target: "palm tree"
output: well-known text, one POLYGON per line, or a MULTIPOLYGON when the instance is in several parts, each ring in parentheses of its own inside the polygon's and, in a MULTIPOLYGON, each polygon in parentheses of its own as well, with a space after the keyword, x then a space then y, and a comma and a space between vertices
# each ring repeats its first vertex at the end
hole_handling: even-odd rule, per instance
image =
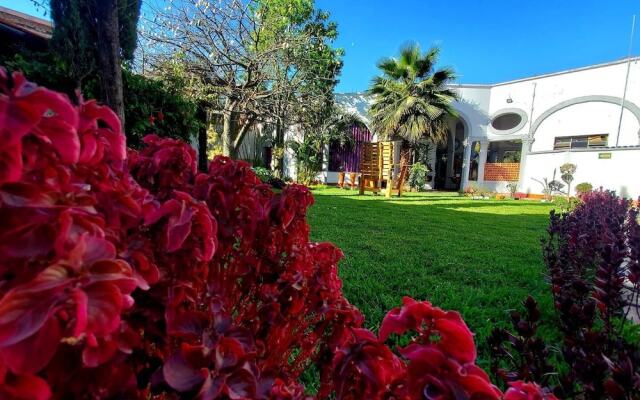
POLYGON ((387 138, 397 135, 413 143, 425 136, 435 142, 445 141, 447 136, 447 117, 457 115, 451 104, 459 96, 446 86, 455 79, 455 72, 449 67, 433 71, 439 55, 439 49, 435 47, 422 55, 419 45, 415 44, 401 49, 399 58, 387 58, 377 64, 383 75, 374 78, 368 93, 373 96, 373 103, 369 111, 373 129, 382 136, 387 138))

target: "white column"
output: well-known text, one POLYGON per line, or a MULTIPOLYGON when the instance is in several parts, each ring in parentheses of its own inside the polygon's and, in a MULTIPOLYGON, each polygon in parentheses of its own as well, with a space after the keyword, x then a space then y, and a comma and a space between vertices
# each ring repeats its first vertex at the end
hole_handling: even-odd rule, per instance
POLYGON ((480 185, 484 183, 484 172, 488 151, 489 141, 480 141, 480 148, 478 166, 478 184, 480 185))
POLYGON ((464 191, 468 184, 469 176, 470 165, 470 161, 472 146, 472 142, 467 138, 464 142, 463 163, 462 167, 461 178, 460 191, 464 191))
POLYGON ((330 148, 329 144, 325 144, 323 147, 323 155, 322 170, 320 174, 321 174, 323 183, 326 184, 328 183, 328 172, 329 166, 330 148))
POLYGON ((532 144, 534 140, 530 137, 526 137, 522 139, 521 157, 520 164, 519 178, 518 185, 518 190, 524 190, 524 182, 523 180, 525 176, 527 156, 530 153, 532 144))
POLYGON ((455 143, 455 128, 451 130, 450 129, 449 134, 447 148, 447 162, 444 187, 447 188, 451 188, 452 184, 450 177, 452 177, 454 172, 454 165, 455 143))

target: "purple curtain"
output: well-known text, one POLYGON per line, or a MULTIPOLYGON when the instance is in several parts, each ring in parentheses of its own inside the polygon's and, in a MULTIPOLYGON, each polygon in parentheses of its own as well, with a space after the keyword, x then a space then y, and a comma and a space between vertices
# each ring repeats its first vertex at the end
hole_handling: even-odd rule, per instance
POLYGON ((353 143, 342 146, 338 143, 331 143, 329 151, 329 171, 357 172, 359 170, 360 154, 362 143, 367 142, 371 142, 372 138, 372 134, 366 127, 355 125, 352 127, 353 143))

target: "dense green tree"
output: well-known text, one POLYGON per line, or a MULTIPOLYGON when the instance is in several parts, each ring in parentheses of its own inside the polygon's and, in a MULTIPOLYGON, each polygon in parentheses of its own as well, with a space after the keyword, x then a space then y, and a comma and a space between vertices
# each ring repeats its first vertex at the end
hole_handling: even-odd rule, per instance
POLYGON ((81 88, 84 80, 93 73, 100 81, 100 99, 116 111, 124 126, 125 120, 121 63, 132 60, 137 41, 137 25, 140 14, 141 0, 50 0, 51 15, 54 25, 52 48, 58 58, 62 60, 64 71, 77 90, 81 88))
MULTIPOLYGON (((256 14, 261 18, 263 45, 267 45, 271 41, 280 41, 287 44, 278 48, 277 52, 268 66, 272 95, 266 99, 264 111, 274 123, 274 142, 276 149, 282 149, 285 144, 285 131, 293 126, 305 127, 305 139, 313 143, 323 142, 321 132, 325 119, 332 117, 333 107, 333 93, 342 64, 341 60, 342 50, 333 47, 332 43, 337 36, 337 25, 330 21, 327 13, 316 9, 313 0, 259 0, 256 14), (309 138, 314 134, 319 138, 309 138)), ((282 175, 284 152, 276 150, 274 160, 276 176, 282 175)))
POLYGON ((327 14, 316 10, 312 0, 224 0, 218 1, 185 0, 175 3, 171 8, 158 10, 148 27, 146 35, 156 52, 148 55, 154 64, 159 65, 173 59, 180 59, 187 75, 197 78, 199 97, 208 103, 210 113, 219 117, 220 135, 223 154, 235 157, 247 133, 258 123, 276 125, 278 150, 273 154, 281 156, 284 143, 284 133, 288 127, 301 123, 302 115, 331 106, 333 88, 341 65, 339 52, 329 45, 336 34, 335 24, 329 23, 327 14))
POLYGON ((254 2, 237 0, 221 0, 217 1, 197 0, 182 0, 169 7, 156 10, 156 14, 149 22, 146 35, 156 52, 148 55, 155 67, 179 57, 187 75, 194 76, 199 80, 200 97, 208 101, 210 109, 218 115, 222 123, 221 141, 224 154, 234 157, 246 134, 257 118, 256 105, 270 93, 266 86, 265 66, 275 49, 261 47, 254 10, 254 2))
POLYGON ((439 48, 432 48, 423 54, 418 45, 410 45, 402 49, 398 58, 386 58, 377 65, 383 74, 375 77, 368 92, 373 96, 373 103, 370 109, 371 122, 374 130, 384 137, 398 136, 414 143, 425 137, 434 141, 446 140, 447 117, 457 115, 451 104, 457 98, 457 94, 447 86, 455 79, 454 70, 447 68, 435 70, 439 52, 439 48))
POLYGON ((333 105, 325 109, 320 113, 314 113, 311 119, 302 125, 304 133, 303 141, 292 140, 287 143, 288 147, 293 150, 297 168, 297 177, 298 181, 307 184, 311 183, 323 169, 324 151, 327 145, 334 143, 344 146, 352 144, 351 128, 357 124, 362 124, 360 117, 355 114, 346 112, 337 106, 333 105))

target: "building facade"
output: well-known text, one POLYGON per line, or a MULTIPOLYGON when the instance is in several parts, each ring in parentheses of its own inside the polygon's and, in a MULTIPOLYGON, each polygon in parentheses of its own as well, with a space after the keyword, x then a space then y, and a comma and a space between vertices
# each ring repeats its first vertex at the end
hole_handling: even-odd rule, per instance
MULTIPOLYGON (((578 166, 573 185, 583 182, 615 191, 624 196, 638 198, 640 192, 640 57, 582 68, 490 85, 454 85, 461 98, 454 105, 459 117, 450 120, 449 137, 446 143, 434 144, 431 151, 431 187, 438 189, 459 190, 475 185, 499 192, 507 192, 508 183, 517 183, 519 193, 542 194, 544 180, 560 179, 559 167, 565 163, 572 163, 578 166)), ((365 122, 369 99, 361 94, 337 94, 336 101, 349 111, 359 113, 365 122)), ((328 161, 321 178, 329 185, 337 180, 337 172, 330 170, 328 161)))

